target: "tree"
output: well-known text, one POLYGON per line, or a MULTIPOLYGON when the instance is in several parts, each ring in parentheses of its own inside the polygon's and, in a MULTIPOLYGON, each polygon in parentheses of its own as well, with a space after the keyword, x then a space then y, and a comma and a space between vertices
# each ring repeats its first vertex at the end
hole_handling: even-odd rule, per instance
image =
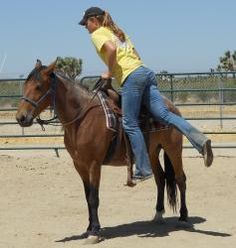
POLYGON ((219 58, 220 63, 217 68, 218 71, 236 71, 236 51, 235 51, 231 53, 230 51, 226 51, 224 55, 224 56, 219 58))
POLYGON ((81 74, 82 70, 82 59, 79 58, 79 59, 72 57, 67 57, 61 58, 63 57, 58 57, 57 62, 57 71, 62 73, 66 76, 73 80, 75 80, 75 78, 81 74))

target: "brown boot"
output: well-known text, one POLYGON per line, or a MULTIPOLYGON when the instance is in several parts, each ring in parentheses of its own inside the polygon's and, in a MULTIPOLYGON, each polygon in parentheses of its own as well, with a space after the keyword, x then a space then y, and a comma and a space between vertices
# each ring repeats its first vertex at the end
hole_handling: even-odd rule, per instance
POLYGON ((213 161, 213 154, 211 146, 211 141, 212 140, 208 139, 203 146, 203 155, 204 163, 206 167, 210 167, 213 161))

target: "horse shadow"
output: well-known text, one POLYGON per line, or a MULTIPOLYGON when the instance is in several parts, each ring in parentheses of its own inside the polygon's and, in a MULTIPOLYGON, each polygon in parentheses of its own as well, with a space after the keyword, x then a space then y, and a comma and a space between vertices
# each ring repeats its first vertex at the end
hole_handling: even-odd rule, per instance
MULTIPOLYGON (((165 222, 163 224, 159 224, 155 222, 149 221, 138 221, 129 223, 110 227, 103 227, 100 233, 101 237, 106 240, 117 238, 133 236, 133 235, 137 236, 141 238, 147 237, 152 238, 169 236, 171 232, 179 231, 184 230, 188 232, 200 233, 200 234, 213 236, 220 237, 227 237, 231 236, 231 234, 212 231, 202 230, 195 228, 194 224, 199 224, 205 222, 206 220, 205 218, 194 216, 196 217, 189 217, 189 225, 183 225, 179 222, 177 217, 169 217, 165 218, 165 222)), ((87 237, 86 233, 79 235, 75 235, 68 237, 66 237, 60 240, 54 242, 66 242, 83 239, 87 237)))

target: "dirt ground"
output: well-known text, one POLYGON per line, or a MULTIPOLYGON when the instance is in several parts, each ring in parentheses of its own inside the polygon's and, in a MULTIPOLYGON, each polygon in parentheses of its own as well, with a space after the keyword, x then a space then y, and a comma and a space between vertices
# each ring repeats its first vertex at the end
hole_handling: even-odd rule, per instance
MULTIPOLYGON (((140 184, 133 188, 123 187, 126 176, 126 168, 104 167, 102 173, 99 214, 102 227, 101 235, 106 239, 94 247, 102 247, 116 248, 147 247, 175 248, 192 247, 217 247, 232 248, 236 243, 236 159, 235 150, 218 149, 214 151, 215 159, 213 166, 209 168, 205 168, 202 160, 194 150, 184 149, 184 162, 187 179, 187 204, 189 212, 189 221, 193 226, 187 228, 178 224, 178 213, 173 213, 166 203, 165 224, 159 224, 151 222, 155 212, 156 190, 153 178, 140 184)), ((66 151, 60 151, 60 159, 51 151, 0 151, 0 178, 1 182, 0 193, 0 248, 46 248, 50 247, 61 248, 76 248, 84 245, 84 240, 80 237, 87 227, 88 221, 87 207, 81 181, 72 164, 71 159, 66 151)))

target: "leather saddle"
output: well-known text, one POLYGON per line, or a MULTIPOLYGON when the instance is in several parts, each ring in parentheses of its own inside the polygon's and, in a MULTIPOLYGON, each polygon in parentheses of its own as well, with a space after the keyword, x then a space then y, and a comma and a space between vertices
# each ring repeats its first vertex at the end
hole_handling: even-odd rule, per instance
MULTIPOLYGON (((103 91, 108 97, 108 104, 112 111, 119 116, 122 116, 121 103, 121 95, 113 88, 112 84, 112 80, 113 79, 103 80, 99 88, 99 90, 103 91)), ((141 127, 147 126, 144 124, 147 123, 148 123, 149 118, 150 120, 151 115, 144 106, 141 106, 140 119, 141 123, 141 127)), ((95 89, 99 86, 95 87, 95 89)))
MULTIPOLYGON (((123 129, 124 128, 120 128, 118 134, 111 144, 111 145, 104 162, 108 162, 113 156, 113 160, 116 153, 114 150, 116 149, 117 140, 119 140, 124 139, 126 152, 126 159, 128 168, 127 172, 128 172, 126 185, 131 187, 136 185, 135 184, 132 179, 133 173, 133 168, 134 158, 128 137, 125 133, 123 129)), ((121 102, 121 95, 113 88, 112 84, 112 80, 101 81, 99 80, 96 84, 93 90, 98 91, 102 91, 108 96, 108 100, 107 102, 108 106, 118 117, 122 117, 121 102)), ((140 125, 142 130, 146 130, 147 132, 144 132, 144 137, 148 148, 149 139, 148 138, 148 131, 150 130, 151 123, 150 121, 151 115, 144 106, 143 107, 142 105, 139 120, 140 118, 140 125)))

